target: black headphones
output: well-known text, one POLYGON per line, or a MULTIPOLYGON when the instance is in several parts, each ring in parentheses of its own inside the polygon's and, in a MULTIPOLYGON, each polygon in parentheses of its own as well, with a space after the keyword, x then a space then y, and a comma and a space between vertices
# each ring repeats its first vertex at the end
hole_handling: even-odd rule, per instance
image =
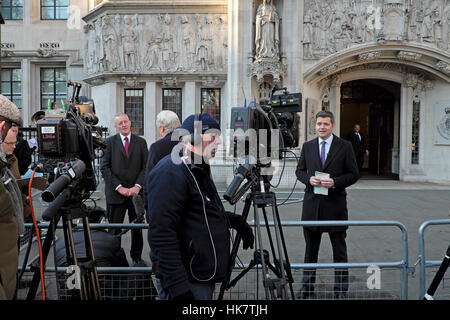
POLYGON ((201 114, 195 114, 194 117, 193 128, 194 126, 194 131, 191 135, 191 144, 195 146, 200 145, 202 140, 201 134, 202 132, 202 126, 200 118, 201 114))

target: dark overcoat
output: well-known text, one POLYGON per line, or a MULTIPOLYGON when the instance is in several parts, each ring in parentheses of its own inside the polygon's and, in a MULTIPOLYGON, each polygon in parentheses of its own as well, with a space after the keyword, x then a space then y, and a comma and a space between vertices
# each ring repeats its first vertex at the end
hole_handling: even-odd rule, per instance
MULTIPOLYGON (((334 135, 324 166, 321 162, 319 152, 318 137, 305 143, 302 148, 300 159, 297 166, 296 173, 297 178, 306 186, 303 203, 302 221, 313 220, 348 220, 348 214, 346 198, 346 188, 354 183, 358 180, 359 174, 357 165, 351 143, 334 135), (330 174, 330 178, 334 179, 334 187, 329 189, 328 195, 324 195, 314 194, 313 187, 309 181, 311 176, 314 176, 315 171, 325 172, 330 174)), ((320 230, 325 232, 346 230, 348 227, 321 227, 320 230)), ((315 226, 312 230, 318 230, 315 226)))

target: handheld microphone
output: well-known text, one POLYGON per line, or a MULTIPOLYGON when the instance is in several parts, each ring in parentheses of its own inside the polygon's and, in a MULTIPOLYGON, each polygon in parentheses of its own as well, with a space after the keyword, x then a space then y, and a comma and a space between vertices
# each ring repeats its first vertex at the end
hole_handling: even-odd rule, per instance
POLYGON ((133 195, 132 198, 133 205, 136 213, 136 216, 135 223, 143 223, 145 222, 145 218, 146 210, 145 210, 143 198, 139 194, 137 195, 133 195))

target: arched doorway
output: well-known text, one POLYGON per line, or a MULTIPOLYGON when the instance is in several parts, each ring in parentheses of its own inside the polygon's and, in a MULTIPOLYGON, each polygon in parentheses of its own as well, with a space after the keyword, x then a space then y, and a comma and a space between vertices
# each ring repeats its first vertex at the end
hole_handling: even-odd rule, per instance
POLYGON ((362 178, 367 179, 377 179, 381 178, 392 179, 399 179, 399 152, 400 98, 400 84, 390 81, 374 79, 362 79, 342 83, 341 88, 340 123, 340 136, 345 139, 352 131, 355 124, 359 124, 369 152, 369 156, 365 156, 362 172, 362 178))

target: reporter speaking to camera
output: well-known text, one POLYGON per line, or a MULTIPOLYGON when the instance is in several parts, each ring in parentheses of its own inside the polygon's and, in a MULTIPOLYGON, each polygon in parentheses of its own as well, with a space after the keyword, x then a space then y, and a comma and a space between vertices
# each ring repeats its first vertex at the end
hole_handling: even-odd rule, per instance
MULTIPOLYGON (((154 274, 160 279, 165 294, 163 298, 174 300, 211 300, 216 283, 226 281, 230 255, 230 240, 229 227, 239 229, 243 222, 241 216, 225 211, 211 176, 209 160, 214 157, 218 147, 221 143, 219 124, 208 114, 188 116, 173 137, 182 136, 182 142, 172 153, 161 160, 151 171, 147 186, 148 193, 149 223, 148 239, 152 252, 152 259, 154 274)), ((253 247, 254 238, 251 228, 245 223, 243 234, 243 248, 253 247)))

